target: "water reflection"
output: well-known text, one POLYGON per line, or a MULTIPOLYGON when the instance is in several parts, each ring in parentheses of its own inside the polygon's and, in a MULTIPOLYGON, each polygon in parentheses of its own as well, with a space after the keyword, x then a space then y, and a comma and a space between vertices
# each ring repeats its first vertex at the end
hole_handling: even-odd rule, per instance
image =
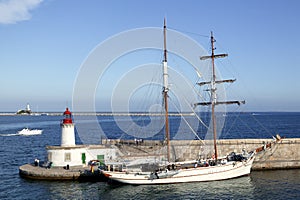
POLYGON ((241 178, 222 181, 206 182, 180 184, 160 185, 138 186, 123 185, 115 186, 108 186, 111 188, 101 197, 109 199, 112 198, 116 198, 115 194, 118 194, 117 199, 126 199, 130 198, 135 199, 240 199, 241 197, 250 199, 254 199, 254 187, 250 177, 243 177, 241 178))
MULTIPOLYGON (((85 183, 81 183, 77 182, 68 181, 66 182, 59 182, 53 183, 48 185, 48 190, 49 198, 52 199, 98 199, 101 197, 97 192, 99 185, 94 183, 88 183, 90 182, 85 183)), ((102 184, 105 186, 104 182, 102 184)))
POLYGON ((277 199, 298 199, 300 195, 300 184, 299 180, 300 174, 300 170, 295 169, 297 170, 285 170, 263 171, 256 171, 252 173, 252 181, 255 186, 255 193, 257 198, 263 198, 268 199, 273 196, 277 196, 276 200, 277 199))
POLYGON ((297 199, 300 195, 300 185, 299 180, 300 174, 300 170, 278 170, 276 171, 263 171, 259 172, 255 171, 251 173, 251 176, 244 177, 222 181, 206 182, 180 184, 158 185, 143 185, 139 186, 123 185, 112 185, 105 182, 98 182, 94 183, 88 182, 77 182, 69 181, 65 182, 55 181, 34 181, 20 178, 20 182, 15 182, 13 192, 9 196, 15 199, 22 199, 25 197, 30 197, 40 199, 115 199, 269 199, 273 197, 277 199, 297 199))

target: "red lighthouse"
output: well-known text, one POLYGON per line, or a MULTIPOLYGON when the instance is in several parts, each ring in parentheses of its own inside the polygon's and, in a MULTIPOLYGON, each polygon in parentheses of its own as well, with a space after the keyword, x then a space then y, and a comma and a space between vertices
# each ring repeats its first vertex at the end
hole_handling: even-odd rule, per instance
POLYGON ((64 118, 61 124, 61 146, 74 146, 75 144, 75 139, 74 124, 72 118, 72 114, 69 110, 67 107, 64 113, 63 112, 64 118))

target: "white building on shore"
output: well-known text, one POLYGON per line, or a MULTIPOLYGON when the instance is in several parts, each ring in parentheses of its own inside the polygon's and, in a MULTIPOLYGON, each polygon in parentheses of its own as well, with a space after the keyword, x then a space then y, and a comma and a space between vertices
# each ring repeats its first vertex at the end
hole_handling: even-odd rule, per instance
POLYGON ((64 118, 61 123, 61 146, 48 146, 46 147, 48 158, 48 162, 52 162, 52 166, 58 167, 69 166, 87 166, 91 160, 96 160, 102 164, 109 162, 116 159, 116 149, 109 147, 105 147, 105 145, 76 145, 75 140, 75 125, 72 119, 72 114, 67 107, 64 113, 64 118))
POLYGON ((27 109, 21 109, 16 112, 16 114, 27 115, 31 115, 32 113, 32 111, 31 111, 29 103, 27 103, 26 108, 27 109))

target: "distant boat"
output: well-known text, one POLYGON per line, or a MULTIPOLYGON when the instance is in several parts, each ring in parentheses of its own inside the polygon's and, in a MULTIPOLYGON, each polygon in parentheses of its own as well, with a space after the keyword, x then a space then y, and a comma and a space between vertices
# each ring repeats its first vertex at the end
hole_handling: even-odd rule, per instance
POLYGON ((25 128, 20 131, 18 131, 18 134, 21 135, 29 136, 30 135, 38 135, 42 134, 43 130, 35 129, 32 130, 28 128, 25 128))

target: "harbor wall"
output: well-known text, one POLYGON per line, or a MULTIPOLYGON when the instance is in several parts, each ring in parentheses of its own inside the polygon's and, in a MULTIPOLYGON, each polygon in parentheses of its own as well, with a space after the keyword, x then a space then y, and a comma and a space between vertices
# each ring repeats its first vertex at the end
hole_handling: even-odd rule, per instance
POLYGON ((271 143, 271 147, 257 153, 252 167, 253 170, 277 169, 300 168, 300 138, 290 138, 288 139, 282 139, 277 143, 273 143, 272 144, 273 140, 261 139, 254 139, 236 140, 238 139, 230 140, 222 140, 218 141, 218 147, 219 147, 218 151, 219 155, 224 156, 229 152, 242 152, 243 149, 250 151, 254 150, 259 147, 265 146, 266 144, 271 143))
MULTIPOLYGON (((252 167, 253 170, 277 169, 300 168, 300 138, 292 138, 290 139, 283 139, 277 143, 271 145, 271 147, 262 151, 257 153, 252 167)), ((233 139, 229 140, 220 140, 217 142, 218 148, 218 156, 225 156, 230 152, 242 152, 244 148, 247 151, 253 151, 257 148, 264 146, 267 144, 272 142, 272 140, 264 139, 246 139, 242 140, 238 139, 233 139)), ((182 156, 188 156, 193 157, 199 149, 194 144, 192 150, 190 153, 190 155, 186 154, 182 156)), ((201 152, 204 147, 202 145, 202 149, 200 148, 200 152, 201 152)), ((212 146, 211 144, 207 146, 212 146)), ((180 151, 180 147, 178 150, 180 151)))
MULTIPOLYGON (((280 140, 276 143, 271 139, 234 139, 218 140, 217 144, 218 148, 218 156, 221 157, 225 156, 231 152, 241 153, 244 150, 248 152, 250 151, 254 151, 258 148, 271 143, 271 147, 257 153, 253 165, 252 169, 255 170, 282 169, 300 168, 300 138, 288 138, 280 140)), ((198 140, 173 140, 170 144, 171 160, 181 161, 193 159, 198 159, 200 155, 206 155, 209 157, 214 143, 210 141, 203 142, 198 140)), ((122 145, 122 154, 124 155, 125 151, 131 146, 134 146, 128 154, 132 155, 141 152, 141 156, 145 156, 152 153, 164 145, 163 142, 157 141, 148 141, 146 140, 138 144, 134 141, 109 140, 110 144, 122 145)), ((101 143, 108 143, 105 140, 101 143)), ((160 151, 165 151, 166 149, 160 151)))

